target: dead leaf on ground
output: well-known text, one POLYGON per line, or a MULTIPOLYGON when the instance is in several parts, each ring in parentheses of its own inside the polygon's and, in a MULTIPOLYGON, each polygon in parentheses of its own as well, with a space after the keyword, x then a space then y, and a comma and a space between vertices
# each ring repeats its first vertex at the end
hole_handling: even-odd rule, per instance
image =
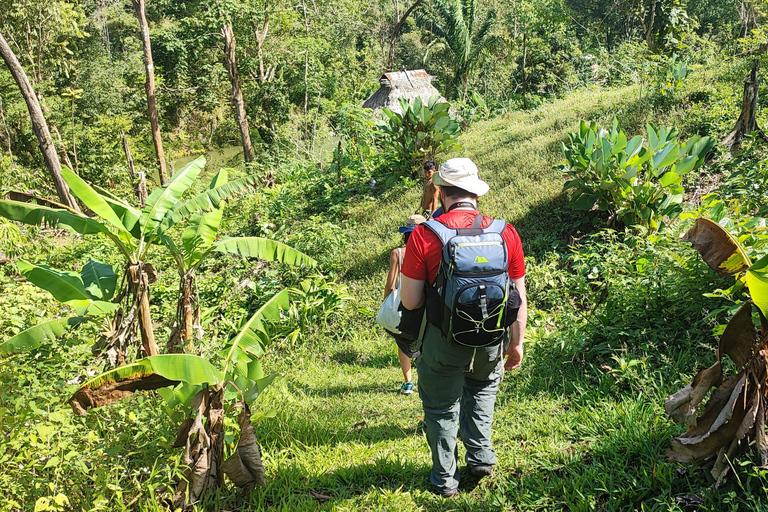
POLYGON ((316 493, 310 490, 310 494, 314 500, 321 501, 321 502, 331 500, 332 496, 322 493, 316 493))

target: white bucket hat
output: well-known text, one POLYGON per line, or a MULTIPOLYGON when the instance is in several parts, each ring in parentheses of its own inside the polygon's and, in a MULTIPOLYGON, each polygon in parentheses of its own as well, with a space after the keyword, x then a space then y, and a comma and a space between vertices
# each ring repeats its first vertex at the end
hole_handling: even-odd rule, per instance
POLYGON ((452 186, 460 188, 477 196, 481 196, 485 194, 489 191, 489 186, 478 177, 478 169, 474 162, 468 158, 452 158, 443 163, 439 170, 432 178, 433 184, 440 186, 452 186))

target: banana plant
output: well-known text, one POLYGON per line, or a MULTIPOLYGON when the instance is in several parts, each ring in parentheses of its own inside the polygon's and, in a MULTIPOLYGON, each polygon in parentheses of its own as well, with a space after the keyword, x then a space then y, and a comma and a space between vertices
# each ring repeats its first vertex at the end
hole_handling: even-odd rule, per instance
MULTIPOLYGON (((202 339, 202 329, 200 323, 200 306, 196 291, 196 272, 203 261, 212 253, 226 253, 295 265, 315 266, 318 262, 305 254, 277 241, 259 237, 232 237, 216 240, 221 224, 223 211, 221 207, 207 212, 193 214, 189 219, 187 226, 182 235, 182 244, 179 248, 167 237, 163 239, 174 257, 180 278, 176 323, 173 328, 168 344, 169 351, 174 352, 180 351, 186 345, 188 351, 192 351, 193 330, 198 339, 202 339)), ((213 190, 227 183, 227 170, 221 169, 210 182, 209 190, 213 190)))
POLYGON ((714 459, 711 473, 717 487, 727 475, 734 457, 754 444, 759 453, 763 465, 768 464, 768 436, 766 432, 766 416, 768 412, 768 322, 768 254, 753 263, 743 246, 718 224, 709 219, 699 218, 683 239, 690 242, 710 268, 722 276, 734 275, 750 297, 728 323, 719 341, 715 364, 697 374, 691 383, 667 399, 664 406, 667 413, 675 422, 689 426, 684 434, 673 439, 667 452, 667 458, 682 463, 714 459), (734 363, 738 371, 726 378, 722 359, 725 355, 734 363), (707 396, 711 397, 699 415, 699 407, 707 396), (758 319, 760 330, 756 329, 754 318, 758 319))
MULTIPOLYGON (((172 242, 166 233, 169 228, 198 212, 210 211, 219 207, 224 200, 255 184, 256 177, 250 176, 209 189, 186 200, 180 201, 201 172, 206 160, 200 157, 179 170, 164 186, 155 189, 147 199, 144 208, 138 209, 107 191, 90 185, 69 169, 63 168, 62 175, 72 192, 98 218, 92 218, 68 208, 50 205, 10 200, 0 200, 0 215, 12 220, 32 225, 65 226, 82 235, 98 234, 110 240, 125 260, 125 288, 116 296, 127 301, 125 307, 117 308, 110 340, 104 345, 108 353, 119 352, 113 349, 132 336, 138 322, 144 354, 155 355, 159 353, 154 337, 149 307, 149 287, 154 275, 154 268, 146 261, 147 251, 152 245, 161 243, 172 246, 172 242)), ((124 354, 118 354, 118 358, 110 361, 113 365, 124 359, 124 354)))
POLYGON ((183 410, 181 417, 186 416, 179 427, 174 447, 184 447, 182 459, 187 468, 176 489, 173 507, 182 509, 198 501, 204 494, 222 486, 225 474, 239 487, 247 492, 257 484, 266 484, 265 472, 251 422, 250 407, 261 391, 272 382, 277 374, 265 375, 260 360, 269 337, 264 322, 279 320, 281 310, 289 307, 289 294, 285 289, 274 296, 255 312, 219 354, 221 363, 218 367, 201 356, 190 354, 169 354, 150 356, 133 363, 110 370, 88 381, 77 390, 69 402, 76 414, 85 415, 88 409, 107 405, 128 397, 141 390, 157 390, 170 407, 183 410), (224 428, 224 415, 240 408, 238 420, 240 435, 236 450, 225 461, 224 428))

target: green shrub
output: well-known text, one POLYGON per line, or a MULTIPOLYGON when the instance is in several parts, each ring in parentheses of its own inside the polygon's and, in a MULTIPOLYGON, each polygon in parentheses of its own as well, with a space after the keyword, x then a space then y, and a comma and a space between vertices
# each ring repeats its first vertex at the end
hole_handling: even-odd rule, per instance
POLYGON ((394 112, 386 108, 381 109, 386 118, 378 123, 378 127, 389 141, 402 163, 411 170, 426 160, 433 159, 437 154, 464 149, 458 143, 458 137, 460 130, 459 124, 449 111, 449 103, 439 102, 439 97, 433 95, 425 106, 419 97, 410 105, 406 99, 399 98, 402 114, 394 112))
POLYGON ((618 121, 614 118, 611 131, 582 121, 579 132, 569 134, 569 143, 561 145, 567 162, 558 168, 571 179, 564 184, 564 191, 570 191, 570 204, 576 210, 587 212, 596 209, 607 214, 609 227, 628 226, 643 226, 653 230, 661 229, 667 220, 676 218, 682 210, 684 190, 681 185, 683 176, 701 166, 707 153, 714 147, 715 141, 708 137, 694 136, 682 145, 676 141, 677 129, 673 127, 658 128, 649 123, 647 127, 648 147, 644 146, 642 136, 637 136, 628 140, 624 132, 618 129, 618 121))

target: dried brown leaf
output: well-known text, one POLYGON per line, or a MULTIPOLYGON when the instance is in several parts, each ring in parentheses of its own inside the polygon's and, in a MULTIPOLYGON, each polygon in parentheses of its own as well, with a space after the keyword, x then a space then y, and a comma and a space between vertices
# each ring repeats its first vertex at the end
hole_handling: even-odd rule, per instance
POLYGON ((718 487, 726 476, 731 466, 730 462, 741 444, 741 440, 752 430, 755 425, 756 419, 760 409, 761 399, 760 393, 754 393, 748 409, 727 450, 721 450, 715 463, 711 471, 712 476, 715 480, 715 487, 718 487))
POLYGON ((722 382, 722 369, 719 361, 712 366, 698 373, 690 384, 673 395, 669 396, 664 405, 665 410, 672 420, 680 424, 696 425, 696 410, 712 387, 716 386, 722 382))
POLYGON ((765 403, 765 399, 760 389, 756 394, 760 397, 755 426, 756 434, 756 444, 761 460, 761 465, 764 466, 768 465, 768 436, 766 433, 765 418, 766 414, 765 403))
POLYGON ((197 502, 208 488, 214 486, 218 483, 216 456, 216 449, 223 449, 221 431, 222 427, 216 423, 219 410, 223 414, 221 407, 221 390, 212 396, 207 388, 200 391, 193 401, 194 420, 187 431, 187 437, 185 443, 185 450, 182 456, 182 463, 189 467, 184 473, 184 479, 178 484, 174 498, 174 506, 178 508, 184 508, 197 502), (207 428, 204 422, 207 418, 207 428), (215 435, 218 427, 218 436, 215 435), (214 421, 210 421, 213 415, 214 421))
POLYGON ((759 340, 758 335, 752 320, 752 302, 746 302, 731 319, 721 337, 719 343, 719 353, 722 358, 723 353, 727 355, 740 367, 743 367, 753 356, 759 340))
POLYGON ((266 477, 259 449, 257 444, 253 427, 250 423, 251 413, 245 404, 239 416, 239 422, 241 433, 236 452, 223 463, 222 470, 244 493, 248 493, 257 485, 266 486, 266 477))
POLYGON ((744 389, 743 382, 744 371, 740 373, 730 377, 718 388, 714 391, 702 415, 695 426, 690 427, 684 435, 673 439, 666 453, 668 459, 683 463, 707 459, 717 454, 720 449, 729 445, 742 422, 745 415, 744 400, 734 400, 733 409, 730 413, 730 420, 716 430, 711 428, 726 406, 730 409, 730 400, 740 382, 739 389, 744 389), (697 442, 690 442, 695 438, 697 442))
POLYGON ((118 381, 105 383, 97 388, 82 387, 70 398, 69 402, 74 412, 78 415, 85 415, 87 409, 111 404, 132 395, 137 391, 158 389, 164 387, 177 385, 179 381, 172 381, 156 374, 141 376, 137 375, 118 381))
POLYGON ((732 275, 748 268, 748 261, 742 251, 725 230, 713 221, 705 218, 698 218, 694 226, 685 233, 683 240, 691 243, 694 248, 699 252, 702 258, 709 267, 722 276, 732 275))
MULTIPOLYGON (((691 428, 683 435, 679 439, 682 444, 696 444, 712 434, 725 424, 732 418, 737 402, 744 402, 741 396, 745 389, 747 378, 746 372, 742 372, 736 375, 740 376, 728 397, 727 401, 723 405, 720 399, 715 402, 718 406, 722 405, 717 414, 712 421, 708 421, 712 416, 711 414, 707 417, 707 422, 702 414, 702 422, 691 428)), ((714 413, 714 407, 709 411, 714 413)), ((730 388, 726 388, 722 390, 725 391, 730 388)), ((712 399, 715 398, 713 393, 712 399)))

